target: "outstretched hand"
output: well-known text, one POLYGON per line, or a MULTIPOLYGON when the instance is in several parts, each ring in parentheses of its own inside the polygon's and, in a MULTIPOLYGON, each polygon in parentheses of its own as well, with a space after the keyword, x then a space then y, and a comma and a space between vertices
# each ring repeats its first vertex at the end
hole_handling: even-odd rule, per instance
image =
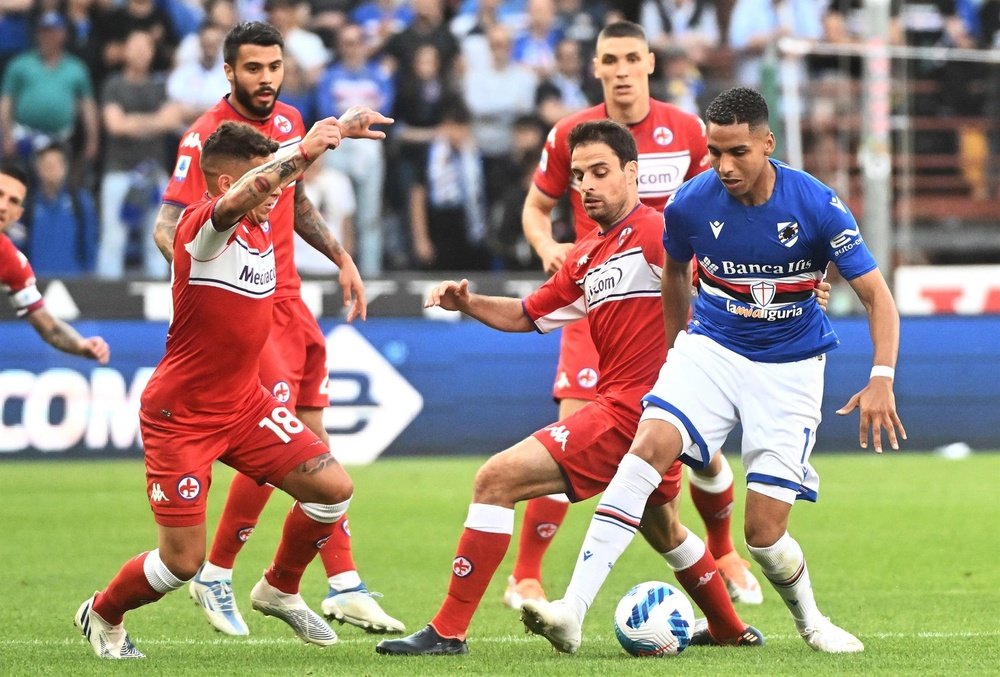
POLYGON ((891 378, 876 377, 871 379, 864 389, 857 393, 840 409, 835 412, 839 415, 847 415, 857 408, 860 409, 859 441, 861 448, 868 449, 869 431, 873 440, 875 453, 882 453, 882 430, 885 429, 892 449, 899 450, 897 434, 904 440, 908 437, 896 411, 891 378))
POLYGON ((387 138, 385 132, 369 129, 373 125, 388 125, 393 123, 394 119, 383 115, 366 106, 352 106, 337 120, 344 138, 359 138, 379 140, 387 138))
POLYGON ((469 282, 466 278, 460 282, 450 281, 443 281, 431 290, 424 304, 424 308, 437 307, 452 311, 459 311, 466 307, 470 297, 469 282))

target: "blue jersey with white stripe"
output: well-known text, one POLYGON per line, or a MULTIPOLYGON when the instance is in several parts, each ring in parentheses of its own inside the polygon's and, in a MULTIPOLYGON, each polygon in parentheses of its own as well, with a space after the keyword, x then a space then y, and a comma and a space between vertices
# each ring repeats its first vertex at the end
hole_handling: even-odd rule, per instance
POLYGON ((762 205, 746 206, 729 194, 714 171, 706 172, 686 182, 665 207, 664 247, 671 258, 684 262, 696 258, 699 288, 689 332, 705 335, 746 358, 762 362, 790 362, 817 356, 840 344, 828 318, 815 300, 813 289, 823 277, 829 262, 834 261, 845 279, 851 280, 878 267, 860 234, 855 218, 832 190, 812 176, 771 159, 777 177, 771 197, 762 205))

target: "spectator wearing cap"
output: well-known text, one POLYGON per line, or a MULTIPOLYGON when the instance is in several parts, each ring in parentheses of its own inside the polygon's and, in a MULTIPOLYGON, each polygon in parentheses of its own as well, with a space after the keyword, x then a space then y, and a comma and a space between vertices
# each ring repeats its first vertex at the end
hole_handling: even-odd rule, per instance
POLYGON ((54 11, 42 15, 37 22, 35 32, 36 48, 15 57, 6 68, 0 88, 0 130, 4 155, 8 157, 19 155, 29 161, 34 152, 53 143, 66 143, 71 140, 78 120, 83 122, 83 158, 89 162, 96 158, 98 147, 98 118, 91 77, 84 63, 78 58, 65 51, 66 27, 63 17, 54 11))

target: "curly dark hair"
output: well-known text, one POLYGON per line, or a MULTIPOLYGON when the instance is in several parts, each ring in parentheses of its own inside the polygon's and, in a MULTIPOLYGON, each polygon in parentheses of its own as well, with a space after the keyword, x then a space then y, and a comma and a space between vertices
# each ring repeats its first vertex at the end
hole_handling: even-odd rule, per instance
POLYGON ((752 89, 744 87, 734 87, 719 94, 707 107, 704 118, 706 122, 724 126, 746 123, 752 130, 768 123, 769 111, 767 103, 763 96, 758 92, 752 89))
POLYGON ((207 138, 202 147, 202 162, 219 158, 242 160, 249 160, 261 157, 266 157, 276 152, 279 147, 278 142, 269 139, 246 123, 231 121, 225 121, 207 138))
POLYGON ((241 22, 229 30, 225 37, 223 48, 224 62, 235 68, 239 48, 244 45, 270 46, 277 45, 283 49, 284 45, 283 37, 275 27, 268 23, 260 21, 241 22))

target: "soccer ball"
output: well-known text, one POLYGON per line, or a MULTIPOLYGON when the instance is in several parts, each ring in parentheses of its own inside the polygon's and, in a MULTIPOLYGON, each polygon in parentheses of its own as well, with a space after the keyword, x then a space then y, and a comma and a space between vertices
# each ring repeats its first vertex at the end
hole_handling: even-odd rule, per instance
POLYGON ((691 604, 682 591, 664 582, 650 581, 635 585, 618 603, 614 616, 616 636, 626 652, 637 657, 653 656, 660 657, 677 655, 688 646, 694 626, 694 612, 691 604))

